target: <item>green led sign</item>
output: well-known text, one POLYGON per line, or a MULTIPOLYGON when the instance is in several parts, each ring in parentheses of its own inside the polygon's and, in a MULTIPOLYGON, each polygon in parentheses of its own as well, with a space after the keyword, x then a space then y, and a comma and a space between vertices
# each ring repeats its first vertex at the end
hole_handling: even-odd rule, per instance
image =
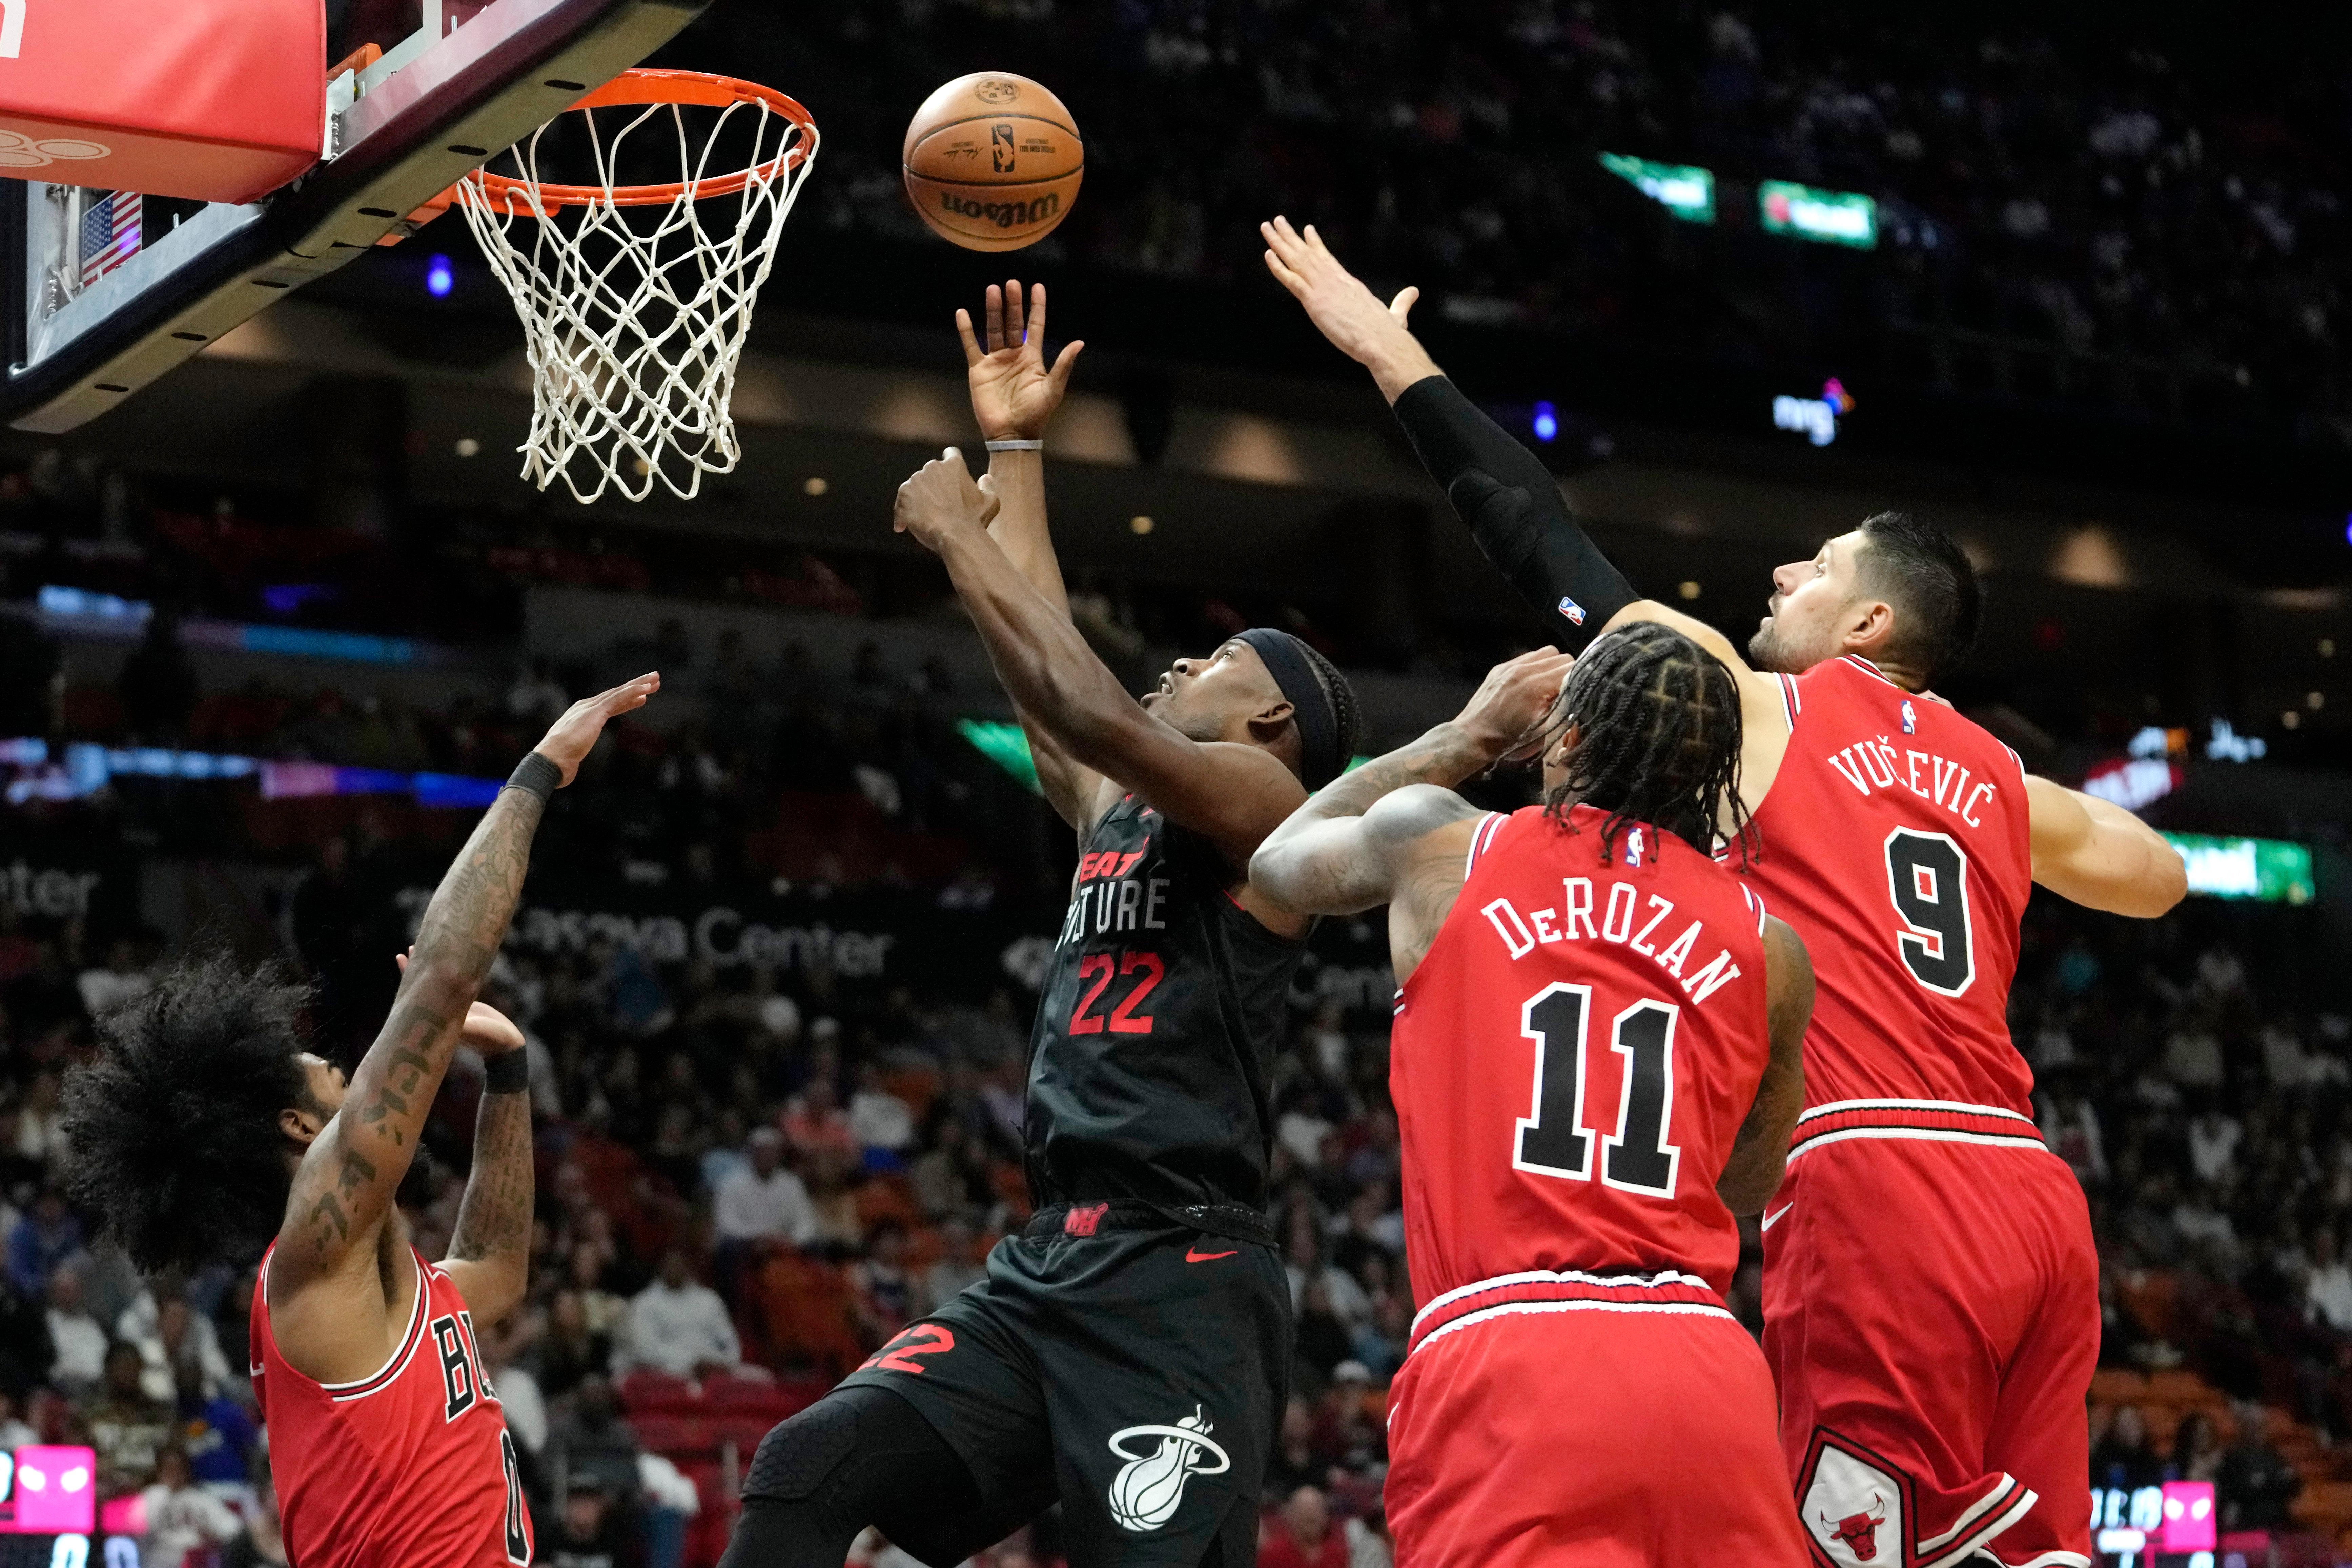
POLYGON ((956 728, 961 735, 992 762, 1021 782, 1031 793, 1043 794, 1031 749, 1024 731, 1017 722, 964 717, 957 721, 956 728))
POLYGON ((1860 248, 1874 248, 1877 242, 1877 220, 1874 199, 1859 193, 1828 191, 1784 181, 1764 181, 1758 186, 1759 216, 1765 232, 1860 248))
POLYGON ((2312 902, 2317 893, 2310 847, 2293 842, 2252 838, 2215 837, 2167 832, 2163 836, 2185 860, 2189 892, 2211 897, 2301 905, 2312 902))
POLYGON ((1711 225, 1716 219, 1714 175, 1706 168, 1664 163, 1618 153, 1602 153, 1598 157, 1602 168, 1623 179, 1667 209, 1672 216, 1687 222, 1711 225))

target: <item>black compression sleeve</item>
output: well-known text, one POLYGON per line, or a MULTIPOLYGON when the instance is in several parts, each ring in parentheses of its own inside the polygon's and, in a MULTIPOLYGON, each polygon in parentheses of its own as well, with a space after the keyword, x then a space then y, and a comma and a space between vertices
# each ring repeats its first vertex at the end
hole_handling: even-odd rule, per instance
POLYGON ((1394 401, 1394 413, 1423 463, 1486 554, 1523 599, 1540 616, 1558 647, 1580 651, 1617 611, 1642 597, 1592 542, 1567 510, 1554 478, 1528 450, 1482 412, 1444 375, 1433 375, 1411 385, 1394 401))

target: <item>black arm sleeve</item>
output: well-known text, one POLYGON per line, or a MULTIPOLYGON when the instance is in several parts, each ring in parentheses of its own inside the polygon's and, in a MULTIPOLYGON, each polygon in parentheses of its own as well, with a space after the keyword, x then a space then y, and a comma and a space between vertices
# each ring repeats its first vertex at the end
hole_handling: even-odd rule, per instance
POLYGON ((1395 401, 1393 410, 1419 458, 1482 549, 1522 598, 1540 616, 1557 646, 1579 652, 1621 608, 1642 598, 1592 542, 1566 509, 1554 477, 1528 450, 1482 412, 1444 375, 1433 375, 1412 384, 1395 401))

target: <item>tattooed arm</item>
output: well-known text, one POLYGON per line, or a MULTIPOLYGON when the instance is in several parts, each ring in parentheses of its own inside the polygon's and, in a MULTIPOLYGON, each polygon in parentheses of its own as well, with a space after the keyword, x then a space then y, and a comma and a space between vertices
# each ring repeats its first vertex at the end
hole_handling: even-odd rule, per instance
MULTIPOLYGON (((478 1112, 472 1164, 444 1268, 463 1295, 478 1329, 488 1328, 521 1300, 527 1289, 533 1215, 534 1184, 531 1102, 527 1082, 521 1089, 484 1092, 478 1112)), ((501 1015, 478 1002, 468 1018, 465 1038, 489 1060, 500 1054, 524 1050, 523 1036, 501 1015), (485 1013, 503 1029, 495 1036, 483 1026, 485 1013)))
MULTIPOLYGON (((335 1381, 324 1367, 349 1361, 352 1333, 346 1326, 372 1298, 380 1314, 406 1310, 409 1278, 377 1267, 383 1230, 480 984, 494 960, 520 897, 543 802, 531 791, 509 787, 488 810, 427 905, 389 1018, 352 1075, 341 1104, 309 1147, 297 1169, 269 1276, 273 1324, 290 1360, 309 1374, 335 1381), (316 1354, 303 1354, 308 1330, 317 1333, 316 1354), (332 1285, 325 1299, 307 1300, 320 1282, 332 1285)), ((641 706, 659 686, 658 676, 649 675, 572 705, 536 748, 569 784, 609 719, 641 706)), ((372 1367, 361 1345, 362 1375, 372 1367)))

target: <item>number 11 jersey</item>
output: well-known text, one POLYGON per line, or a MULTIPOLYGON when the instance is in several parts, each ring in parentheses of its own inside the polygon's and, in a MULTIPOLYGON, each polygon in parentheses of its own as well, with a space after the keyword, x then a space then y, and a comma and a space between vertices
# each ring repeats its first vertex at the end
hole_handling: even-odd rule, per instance
POLYGON ((1818 985, 1806 1050, 1806 1110, 1796 1145, 1869 1134, 1892 1121, 1961 1141, 2032 1138, 2032 1073, 2012 1043, 2005 1014, 2031 884, 2030 812, 2021 759, 1994 736, 1935 697, 1906 691, 1861 658, 1842 657, 1779 681, 1790 730, 1790 745, 1754 821, 1760 851, 1748 868, 1750 881, 1807 943, 1818 985))
POLYGON ((1737 1225, 1715 1189, 1769 1061, 1762 902, 1732 873, 1675 836, 1640 823, 1624 825, 1603 858, 1604 811, 1579 805, 1557 817, 1539 806, 1482 819, 1474 834, 1461 891, 1426 955, 1399 993, 1391 1040, 1391 1090, 1402 1136, 1407 1252, 1422 1334, 1441 1330, 1454 1311, 1571 1310, 1575 1302, 1622 1310, 1724 1312, 1718 1300, 1738 1262, 1737 1225))

